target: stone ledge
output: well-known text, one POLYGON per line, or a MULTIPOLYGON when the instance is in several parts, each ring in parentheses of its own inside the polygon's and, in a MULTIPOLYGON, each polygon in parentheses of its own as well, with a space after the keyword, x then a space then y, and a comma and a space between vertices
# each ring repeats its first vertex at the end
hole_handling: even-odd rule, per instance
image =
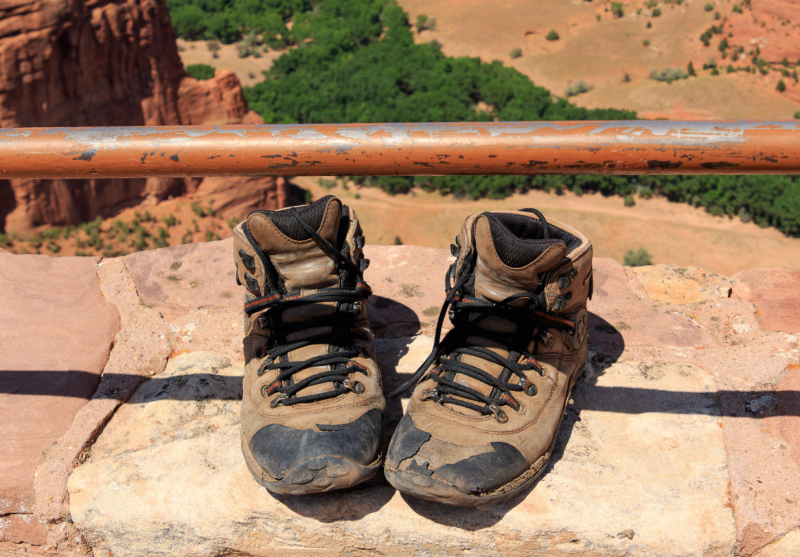
MULTIPOLYGON (((241 334, 240 301, 228 268, 229 240, 141 253, 97 264, 102 295, 117 308, 122 324, 97 391, 39 465, 30 515, 45 527, 46 539, 21 536, 28 546, 0 544, 0 553, 27 547, 32 553, 161 554, 192 546, 198 555, 295 553, 408 553, 409 548, 447 554, 625 554, 792 555, 798 526, 800 493, 800 372, 795 311, 759 300, 793 300, 800 273, 757 269, 729 278, 666 266, 627 270, 611 260, 595 259, 595 295, 590 305, 591 370, 576 392, 559 439, 559 454, 536 487, 507 503, 482 509, 450 509, 404 499, 381 480, 351 492, 301 499, 276 499, 254 483, 236 458, 237 404, 231 382, 238 382, 241 334), (208 480, 181 482, 177 469, 208 480), (147 401, 143 397, 158 385, 167 390, 147 401), (149 547, 142 532, 159 533, 149 547), (65 490, 67 475, 79 463, 69 482, 71 496, 65 490), (634 539, 615 537, 630 528, 634 539), (180 455, 197 457, 170 465, 180 455), (227 406, 207 414, 221 399, 227 406), (780 273, 781 280, 754 278, 780 273), (228 513, 224 527, 213 525, 228 513), (162 516, 165 527, 150 516, 162 516)), ((367 246, 368 278, 375 292, 368 308, 377 333, 387 390, 412 372, 430 349, 431 333, 442 299, 449 252, 409 246, 367 246)), ((390 428, 403 408, 396 402, 390 405, 390 428)))

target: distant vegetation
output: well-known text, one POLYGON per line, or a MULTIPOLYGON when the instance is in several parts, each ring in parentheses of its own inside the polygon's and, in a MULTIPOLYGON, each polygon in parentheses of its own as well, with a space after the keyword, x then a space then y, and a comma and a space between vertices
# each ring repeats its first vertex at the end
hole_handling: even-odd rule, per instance
POLYGON ((673 81, 688 78, 687 72, 682 69, 683 68, 664 68, 660 70, 651 70, 650 74, 650 78, 659 81, 663 81, 669 84, 673 81))
POLYGON ((215 74, 215 68, 209 65, 203 64, 193 64, 195 65, 190 65, 185 68, 188 75, 196 79, 201 80, 207 80, 213 78, 215 74))
POLYGON ((652 263, 652 257, 646 249, 641 247, 636 250, 629 250, 625 253, 624 260, 624 265, 632 267, 651 265, 652 263))
POLYGON ((583 81, 584 80, 580 80, 572 85, 568 86, 565 92, 567 97, 575 96, 584 93, 591 91, 593 88, 593 86, 583 81))
MULTIPOLYGON (((598 120, 635 119, 635 112, 612 109, 588 109, 577 107, 532 83, 528 77, 496 61, 487 64, 476 58, 445 57, 438 44, 415 44, 407 15, 393 0, 231 0, 211 6, 206 0, 168 0, 174 21, 182 21, 189 8, 197 8, 203 14, 200 36, 231 42, 247 35, 266 44, 297 45, 277 59, 260 84, 244 89, 249 105, 269 123, 474 121, 598 120), (238 21, 231 35, 219 35, 214 29, 229 29, 218 21, 238 21)), ((485 197, 499 198, 528 190, 591 192, 624 196, 645 191, 706 209, 714 215, 746 215, 761 226, 774 226, 787 234, 800 236, 800 181, 794 176, 539 176, 355 177, 356 183, 377 186, 392 194, 409 192, 413 187, 474 199, 485 197)), ((721 33, 721 25, 708 34, 721 33)))

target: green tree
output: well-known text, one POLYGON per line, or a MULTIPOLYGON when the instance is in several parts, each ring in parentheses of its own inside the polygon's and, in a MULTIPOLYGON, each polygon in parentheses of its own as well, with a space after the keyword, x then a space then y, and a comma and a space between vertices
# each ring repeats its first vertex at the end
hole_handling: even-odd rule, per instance
POLYGON ((549 31, 545 38, 548 41, 554 41, 559 40, 560 37, 558 33, 553 29, 554 30, 549 31))
POLYGON ((201 80, 207 80, 213 78, 215 74, 215 68, 211 66, 204 64, 193 64, 195 65, 190 65, 185 68, 188 75, 196 79, 201 80))

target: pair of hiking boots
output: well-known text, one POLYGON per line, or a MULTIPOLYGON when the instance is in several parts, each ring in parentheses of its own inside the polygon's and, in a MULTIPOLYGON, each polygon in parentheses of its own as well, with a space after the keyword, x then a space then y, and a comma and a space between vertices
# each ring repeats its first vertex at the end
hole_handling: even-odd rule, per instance
POLYGON ((581 375, 587 355, 587 302, 592 290, 592 243, 574 229, 547 219, 534 208, 516 212, 487 212, 467 217, 452 249, 455 259, 446 276, 446 296, 437 324, 433 349, 414 375, 390 396, 414 389, 406 412, 387 446, 383 428, 385 400, 366 303, 371 290, 362 277, 369 262, 363 257, 364 237, 355 212, 331 195, 304 207, 253 212, 233 230, 237 282, 246 286, 243 390, 241 443, 246 462, 257 482, 276 494, 306 494, 350 487, 373 477, 382 465, 388 482, 403 493, 443 503, 472 506, 503 500, 526 488, 542 473, 550 456, 572 387, 581 375), (447 315, 454 326, 443 338, 440 330, 447 315))

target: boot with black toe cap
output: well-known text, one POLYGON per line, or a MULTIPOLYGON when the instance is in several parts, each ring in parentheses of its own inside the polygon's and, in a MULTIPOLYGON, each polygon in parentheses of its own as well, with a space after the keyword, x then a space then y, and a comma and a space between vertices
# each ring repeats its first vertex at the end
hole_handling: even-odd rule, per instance
POLYGON ((552 452, 571 389, 582 372, 587 355, 587 302, 592 290, 592 246, 585 236, 567 225, 549 220, 533 208, 515 212, 488 212, 468 217, 452 249, 457 258, 446 276, 447 295, 437 325, 433 350, 414 376, 392 395, 414 388, 407 409, 392 438, 385 461, 385 476, 399 491, 418 497, 452 505, 477 506, 507 499, 532 484, 544 470, 552 452), (445 315, 449 317, 454 327, 441 339, 441 330, 445 315))
POLYGON ((366 313, 370 290, 362 276, 368 262, 363 256, 364 237, 355 213, 331 195, 306 206, 273 211, 255 211, 234 229, 234 253, 238 282, 246 287, 244 355, 246 363, 243 384, 241 445, 248 466, 255 479, 270 491, 281 494, 306 494, 346 488, 371 478, 382 465, 384 452, 383 419, 385 408, 381 379, 375 356, 375 344, 366 313))

